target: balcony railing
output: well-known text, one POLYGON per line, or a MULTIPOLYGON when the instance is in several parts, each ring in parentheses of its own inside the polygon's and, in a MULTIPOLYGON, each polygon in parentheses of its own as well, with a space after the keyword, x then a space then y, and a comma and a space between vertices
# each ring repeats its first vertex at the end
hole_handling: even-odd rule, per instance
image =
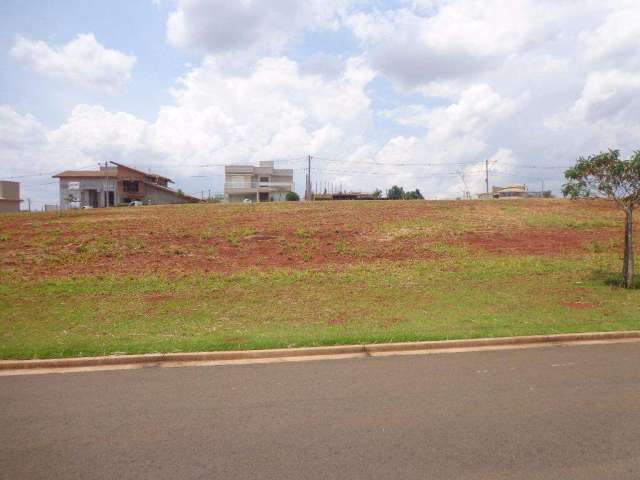
POLYGON ((249 181, 245 182, 225 182, 224 186, 226 191, 233 190, 262 189, 260 188, 271 189, 284 190, 291 191, 293 188, 293 182, 271 182, 249 181))

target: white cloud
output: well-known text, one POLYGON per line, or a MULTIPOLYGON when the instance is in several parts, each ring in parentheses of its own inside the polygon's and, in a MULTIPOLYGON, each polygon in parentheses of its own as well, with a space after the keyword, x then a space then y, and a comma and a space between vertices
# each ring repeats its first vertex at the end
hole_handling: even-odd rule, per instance
POLYGON ((377 176, 364 179, 354 175, 350 179, 361 185, 365 182, 372 186, 387 188, 394 184, 400 184, 410 188, 419 188, 430 197, 439 196, 460 196, 463 190, 458 183, 463 173, 473 194, 478 193, 481 186, 481 179, 475 165, 484 165, 484 158, 492 158, 492 164, 502 163, 497 167, 501 171, 511 168, 511 163, 515 162, 513 153, 508 148, 496 147, 489 142, 490 135, 500 123, 515 114, 521 106, 522 102, 501 96, 487 85, 479 84, 468 87, 458 94, 451 105, 429 109, 423 105, 410 105, 386 111, 382 114, 402 125, 425 129, 425 134, 420 136, 395 136, 380 148, 367 151, 362 156, 352 157, 343 163, 343 168, 362 171, 374 171, 377 176))
POLYGON ((321 138, 338 138, 337 131, 353 135, 370 124, 370 101, 363 91, 373 75, 358 57, 348 60, 343 74, 329 81, 321 76, 302 73, 297 63, 284 57, 267 57, 258 61, 254 67, 243 75, 229 74, 222 63, 210 58, 181 78, 174 92, 176 105, 161 109, 156 126, 157 142, 167 149, 180 152, 182 156, 215 158, 221 161, 245 161, 278 155, 287 157, 316 148, 326 147, 321 138))
POLYGON ((78 105, 58 128, 46 129, 31 116, 22 116, 7 106, 0 113, 10 119, 0 130, 0 164, 10 157, 10 140, 18 147, 31 143, 34 147, 25 150, 22 164, 6 173, 21 174, 29 162, 46 161, 47 170, 74 168, 112 160, 157 170, 167 175, 180 177, 211 172, 197 167, 202 164, 242 163, 270 159, 297 157, 318 151, 328 154, 350 152, 362 145, 364 132, 371 125, 370 100, 363 91, 373 74, 359 57, 346 60, 344 71, 333 79, 302 73, 297 63, 284 57, 267 57, 259 61, 242 76, 227 72, 224 64, 210 58, 180 78, 173 92, 175 103, 161 108, 155 121, 149 122, 124 112, 111 112, 98 105, 78 105))
POLYGON ((349 23, 367 51, 373 66, 389 77, 406 86, 419 86, 434 81, 463 77, 499 66, 507 56, 544 42, 555 34, 560 14, 559 9, 550 2, 541 2, 530 0, 453 0, 449 2, 430 2, 410 8, 354 14, 349 17, 349 23))
POLYGON ((572 113, 579 118, 591 121, 622 116, 633 119, 637 119, 640 112, 640 72, 632 73, 616 70, 593 72, 588 76, 581 95, 572 108, 572 113))
POLYGON ((21 115, 8 105, 0 105, 0 151, 3 155, 3 165, 9 165, 14 155, 18 155, 23 150, 29 150, 39 146, 46 142, 46 129, 33 115, 21 115))
POLYGON ((124 112, 112 112, 98 105, 78 105, 61 125, 47 129, 33 117, 0 108, 0 161, 12 168, 51 165, 67 168, 113 158, 178 177, 221 171, 190 166, 316 155, 315 178, 343 183, 346 188, 369 190, 398 183, 432 196, 461 196, 461 173, 473 194, 484 190, 484 159, 492 159, 492 184, 537 182, 544 175, 545 185, 557 189, 562 182, 562 167, 572 163, 577 156, 608 148, 634 149, 640 146, 640 56, 634 47, 640 6, 635 0, 560 2, 548 0, 405 0, 367 4, 357 1, 264 3, 241 0, 234 5, 217 1, 177 0, 167 6, 173 10, 167 33, 172 44, 206 53, 201 61, 188 64, 171 91, 173 100, 158 108, 157 118, 146 121, 124 112), (357 41, 341 51, 335 44, 347 38, 344 28, 351 28, 357 41), (321 29, 323 34, 301 38, 306 32, 321 29), (326 32, 338 26, 336 38, 326 32), (316 38, 329 39, 326 47, 316 38))
POLYGON ((93 34, 80 34, 73 40, 62 46, 50 46, 46 42, 31 40, 22 36, 17 36, 11 51, 12 57, 20 63, 44 75, 71 82, 82 87, 113 94, 122 92, 131 75, 131 71, 136 61, 136 56, 125 54, 116 50, 106 48, 97 41, 93 34))
POLYGON ((348 4, 349 0, 310 0, 302 2, 297 0, 282 0, 275 2, 265 2, 257 0, 243 0, 232 2, 225 0, 178 0, 176 8, 170 15, 167 24, 167 36, 170 42, 179 47, 190 48, 213 54, 254 50, 277 52, 291 39, 306 29, 335 28, 338 24, 340 16, 348 4))
POLYGON ((401 125, 414 128, 426 128, 429 121, 429 110, 423 105, 403 105, 403 106, 392 109, 382 111, 381 114, 385 117, 401 125))
POLYGON ((629 66, 633 68, 640 66, 640 53, 637 47, 640 36, 640 9, 636 3, 629 3, 627 7, 616 8, 605 17, 605 21, 595 29, 581 32, 580 39, 584 44, 586 60, 596 63, 602 63, 611 67, 629 66))
POLYGON ((470 136, 479 136, 490 126, 514 113, 517 107, 517 102, 510 99, 503 98, 488 85, 481 84, 472 86, 462 91, 457 102, 445 107, 434 109, 427 118, 427 126, 429 130, 427 137, 432 141, 445 142, 459 137, 470 136))
POLYGON ((91 162, 118 161, 132 161, 149 160, 149 156, 154 154, 154 147, 149 138, 149 124, 143 120, 124 112, 111 113, 101 106, 78 105, 73 110, 64 124, 48 133, 48 140, 51 146, 60 151, 74 152, 74 157, 82 159, 83 163, 91 162))

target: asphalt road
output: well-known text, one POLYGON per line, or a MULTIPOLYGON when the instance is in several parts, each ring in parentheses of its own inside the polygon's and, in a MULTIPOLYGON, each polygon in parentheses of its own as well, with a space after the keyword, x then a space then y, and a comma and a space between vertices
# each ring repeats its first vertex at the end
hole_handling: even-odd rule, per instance
POLYGON ((252 365, 168 368, 8 377, 0 377, 0 477, 8 479, 297 479, 504 479, 640 479, 640 343, 615 344, 502 351, 252 365))

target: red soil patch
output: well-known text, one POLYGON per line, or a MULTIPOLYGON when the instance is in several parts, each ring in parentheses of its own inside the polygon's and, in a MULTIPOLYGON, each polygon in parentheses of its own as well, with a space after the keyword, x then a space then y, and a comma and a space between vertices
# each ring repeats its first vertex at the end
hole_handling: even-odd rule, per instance
POLYGON ((611 229, 585 230, 580 231, 564 229, 532 229, 512 231, 508 234, 493 232, 488 232, 467 234, 463 238, 463 242, 475 250, 479 250, 493 254, 510 255, 559 256, 585 251, 585 246, 597 241, 601 242, 617 238, 618 232, 611 229))
POLYGON ((573 202, 558 200, 533 200, 516 202, 330 202, 245 205, 187 205, 80 211, 62 214, 46 213, 0 216, 0 272, 24 278, 66 277, 73 275, 178 275, 199 272, 230 272, 277 267, 307 268, 385 260, 440 259, 448 253, 439 246, 455 245, 490 254, 503 255, 537 255, 548 256, 585 252, 584 246, 595 240, 601 241, 621 236, 616 229, 532 228, 521 220, 529 214, 577 215, 581 218, 617 218, 618 211, 608 202, 573 202), (474 233, 459 234, 470 227, 474 227, 474 233))

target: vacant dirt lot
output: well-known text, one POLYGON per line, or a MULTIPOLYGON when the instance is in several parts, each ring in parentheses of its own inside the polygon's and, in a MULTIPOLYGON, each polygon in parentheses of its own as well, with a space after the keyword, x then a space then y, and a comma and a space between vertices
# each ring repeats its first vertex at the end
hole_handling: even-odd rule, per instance
POLYGON ((349 264, 373 260, 438 259, 461 250, 501 255, 554 256, 590 252, 612 251, 620 246, 622 222, 620 214, 612 203, 600 201, 529 200, 483 202, 425 201, 333 202, 232 205, 215 204, 122 208, 0 216, 0 268, 6 278, 49 278, 88 275, 124 274, 135 277, 150 274, 178 275, 199 272, 235 273, 250 268, 288 267, 301 268, 349 264))
POLYGON ((223 350, 600 331, 640 329, 639 291, 618 288, 623 217, 610 203, 597 201, 515 200, 479 202, 394 201, 162 206, 0 216, 0 358, 34 358, 131 353, 223 350))

